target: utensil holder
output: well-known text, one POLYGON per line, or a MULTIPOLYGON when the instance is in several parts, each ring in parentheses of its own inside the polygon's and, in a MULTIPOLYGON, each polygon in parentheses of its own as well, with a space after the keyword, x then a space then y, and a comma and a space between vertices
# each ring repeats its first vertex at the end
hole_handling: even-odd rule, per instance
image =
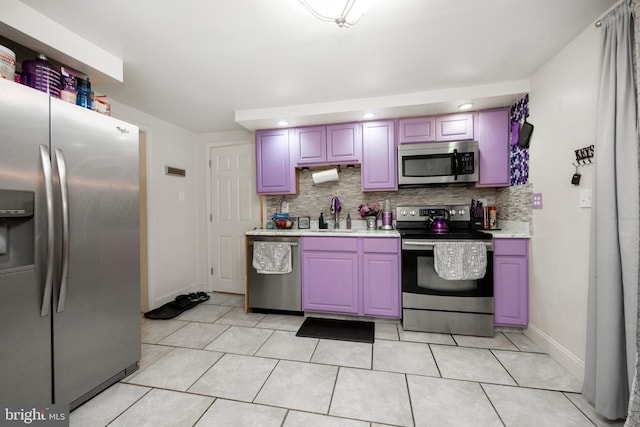
POLYGON ((366 219, 367 230, 376 230, 377 228, 377 217, 373 216, 367 216, 366 219))

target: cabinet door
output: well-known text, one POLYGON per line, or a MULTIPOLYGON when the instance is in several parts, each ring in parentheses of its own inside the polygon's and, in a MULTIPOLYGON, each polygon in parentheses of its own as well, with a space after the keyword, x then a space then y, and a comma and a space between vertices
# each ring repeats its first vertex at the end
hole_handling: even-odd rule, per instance
POLYGON ((255 135, 256 139, 256 174, 257 192, 260 194, 294 194, 297 192, 295 175, 295 169, 290 160, 289 132, 286 128, 276 130, 256 131, 255 135))
POLYGON ((479 130, 478 134, 479 152, 479 180, 476 186, 490 186, 501 187, 510 185, 510 156, 509 133, 509 109, 501 109, 499 110, 491 110, 479 112, 478 123, 479 130))
POLYGON ((292 153, 295 158, 295 164, 299 165, 323 163, 326 161, 327 141, 326 126, 315 126, 313 127, 308 127, 292 129, 291 131, 293 135, 292 153))
POLYGON ((431 142, 435 141, 435 117, 422 117, 420 118, 401 119, 398 121, 399 131, 399 136, 398 143, 400 144, 424 142, 431 142))
POLYGON ((494 256, 494 323, 498 325, 527 327, 529 318, 528 301, 528 257, 524 256, 494 256))
POLYGON ((455 114, 436 117, 435 121, 436 127, 436 131, 435 135, 436 141, 456 141, 473 139, 474 135, 474 113, 465 113, 463 114, 455 114))
POLYGON ((361 178, 363 191, 393 190, 397 190, 397 168, 394 121, 381 121, 377 122, 367 122, 362 124, 362 153, 361 178))
POLYGON ((399 254, 363 253, 363 311, 364 315, 387 317, 396 318, 400 318, 400 283, 399 254))
POLYGON ((361 144, 362 140, 360 123, 350 123, 348 124, 331 125, 326 127, 327 137, 327 154, 326 156, 327 162, 336 164, 355 163, 360 163, 361 155, 361 144))
POLYGON ((339 253, 319 251, 303 251, 303 311, 314 311, 355 314, 359 314, 358 291, 358 252, 343 252, 339 253))

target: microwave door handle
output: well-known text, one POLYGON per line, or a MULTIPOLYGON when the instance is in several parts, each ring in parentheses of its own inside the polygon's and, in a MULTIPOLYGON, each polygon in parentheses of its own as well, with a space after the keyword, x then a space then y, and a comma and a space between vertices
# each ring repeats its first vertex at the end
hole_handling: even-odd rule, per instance
POLYGON ((454 149, 453 152, 453 156, 454 176, 454 180, 458 181, 458 172, 460 169, 459 164, 459 160, 458 153, 457 149, 454 149))

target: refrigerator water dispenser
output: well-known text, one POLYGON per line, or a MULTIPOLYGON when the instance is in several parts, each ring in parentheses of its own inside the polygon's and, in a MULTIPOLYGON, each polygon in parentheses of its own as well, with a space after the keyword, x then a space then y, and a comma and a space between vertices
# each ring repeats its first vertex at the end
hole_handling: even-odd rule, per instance
POLYGON ((34 192, 0 189, 0 270, 31 265, 34 264, 35 255, 34 250, 34 192))

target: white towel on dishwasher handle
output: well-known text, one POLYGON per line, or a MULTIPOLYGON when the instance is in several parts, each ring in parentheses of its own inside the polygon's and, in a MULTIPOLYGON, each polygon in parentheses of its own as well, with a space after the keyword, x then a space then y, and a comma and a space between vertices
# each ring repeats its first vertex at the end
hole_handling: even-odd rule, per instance
POLYGON ((461 241, 459 242, 438 242, 434 244, 434 264, 435 270, 441 278, 448 280, 475 280, 483 278, 485 276, 487 264, 487 257, 486 248, 484 242, 477 242, 461 241))
POLYGON ((290 243, 282 242, 255 241, 254 244, 252 265, 256 269, 258 273, 265 274, 286 274, 292 272, 291 249, 290 243))

